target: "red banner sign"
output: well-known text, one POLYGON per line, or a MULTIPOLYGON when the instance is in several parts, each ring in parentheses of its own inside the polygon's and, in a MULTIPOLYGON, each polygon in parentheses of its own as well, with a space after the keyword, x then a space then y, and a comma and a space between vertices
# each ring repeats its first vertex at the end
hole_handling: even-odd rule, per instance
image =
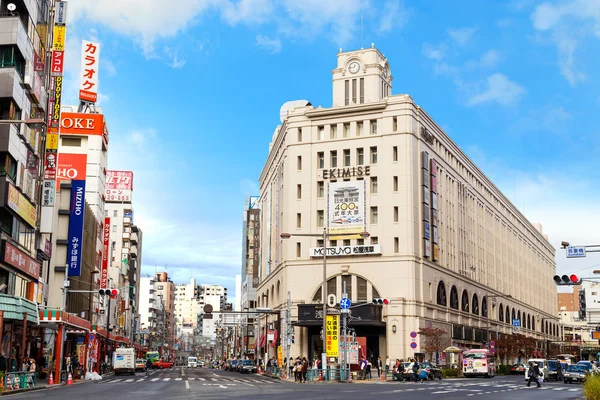
POLYGON ((52 54, 52 71, 50 72, 55 73, 62 74, 64 69, 64 52, 62 51, 53 51, 52 54))
POLYGON ((103 249, 102 256, 101 279, 101 288, 107 288, 108 276, 108 260, 110 232, 110 218, 106 217, 104 221, 103 234, 103 249))
POLYGON ((21 271, 27 275, 34 278, 34 279, 38 279, 40 275, 40 266, 41 264, 13 245, 5 241, 4 262, 12 266, 21 271))

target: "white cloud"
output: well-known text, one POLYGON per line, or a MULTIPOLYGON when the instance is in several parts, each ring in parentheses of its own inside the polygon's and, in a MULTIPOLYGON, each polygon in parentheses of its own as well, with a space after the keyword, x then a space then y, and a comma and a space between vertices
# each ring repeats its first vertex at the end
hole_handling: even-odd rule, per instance
POLYGON ((183 67, 186 63, 186 59, 181 59, 179 55, 179 51, 175 49, 168 47, 164 47, 163 51, 164 51, 165 55, 168 57, 169 61, 168 65, 173 68, 176 69, 183 67))
POLYGON ((448 29, 448 33, 453 40, 460 46, 466 45, 472 38, 475 33, 476 33, 477 29, 476 27, 464 27, 466 28, 452 29, 448 29))
POLYGON ((442 43, 436 45, 432 45, 428 43, 424 43, 422 47, 422 54, 426 57, 431 60, 442 61, 446 56, 447 50, 447 46, 442 43))
POLYGON ((480 58, 476 60, 471 60, 466 62, 465 66, 472 69, 475 68, 480 68, 487 69, 492 68, 497 66, 500 61, 502 57, 501 53, 495 49, 490 49, 480 56, 480 58))
POLYGON ((404 8, 404 5, 402 1, 394 0, 387 0, 384 5, 378 28, 376 30, 378 33, 383 34, 389 32, 395 27, 403 28, 409 20, 409 19, 412 12, 404 8))
POLYGON ((257 24, 264 23, 270 17, 274 10, 274 3, 270 0, 241 0, 236 3, 229 0, 225 0, 221 7, 223 17, 230 25, 235 25, 241 22, 253 24, 257 24))
POLYGON ((496 73, 488 77, 484 90, 472 96, 467 102, 468 106, 472 106, 490 102, 495 102, 503 106, 508 106, 517 102, 519 98, 525 94, 526 90, 521 86, 513 82, 507 77, 500 73, 496 73))
POLYGON ((280 39, 276 38, 272 39, 266 36, 261 35, 257 35, 256 42, 257 46, 263 49, 272 54, 277 53, 281 51, 282 45, 280 39))

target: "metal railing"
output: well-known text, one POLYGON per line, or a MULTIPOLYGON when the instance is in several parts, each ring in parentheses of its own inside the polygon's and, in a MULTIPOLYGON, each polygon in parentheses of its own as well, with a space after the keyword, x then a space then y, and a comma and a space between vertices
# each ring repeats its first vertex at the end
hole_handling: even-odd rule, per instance
POLYGON ((20 371, 16 372, 7 372, 4 377, 4 386, 5 390, 13 390, 30 388, 35 386, 37 381, 37 372, 20 371))

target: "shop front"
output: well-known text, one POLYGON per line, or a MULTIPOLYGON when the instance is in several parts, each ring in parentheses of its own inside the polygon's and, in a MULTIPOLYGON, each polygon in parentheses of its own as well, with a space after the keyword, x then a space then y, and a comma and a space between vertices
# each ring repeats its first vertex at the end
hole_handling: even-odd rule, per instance
POLYGON ((3 294, 0 294, 0 332, 2 332, 0 339, 0 370, 5 371, 14 372, 23 370, 25 360, 32 358, 37 361, 42 355, 43 348, 42 344, 43 330, 39 324, 36 304, 26 299, 3 294))

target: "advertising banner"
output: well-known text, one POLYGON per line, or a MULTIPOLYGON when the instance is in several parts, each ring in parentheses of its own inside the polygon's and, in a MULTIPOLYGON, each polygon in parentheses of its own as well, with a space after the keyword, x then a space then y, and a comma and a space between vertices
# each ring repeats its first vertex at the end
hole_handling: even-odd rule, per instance
POLYGON ((104 219, 103 234, 103 249, 102 254, 101 277, 101 288, 107 288, 108 278, 108 267, 109 247, 111 219, 107 217, 104 219))
POLYGON ((7 206, 17 213, 24 220, 32 227, 36 227, 37 215, 37 211, 36 207, 23 196, 13 185, 9 183, 8 185, 7 202, 7 206))
POLYGON ((58 163, 56 171, 56 187, 58 191, 60 188, 60 182, 63 180, 85 180, 87 171, 87 154, 78 154, 60 153, 58 156, 58 163))
POLYGON ((54 31, 53 46, 52 50, 57 51, 64 51, 65 49, 66 37, 66 26, 54 26, 54 31))
POLYGON ((53 127, 59 128, 60 124, 61 106, 62 96, 63 76, 57 76, 51 78, 55 80, 54 103, 51 110, 51 114, 50 125, 53 127))
POLYGON ((360 181, 350 181, 328 182, 328 214, 327 225, 329 229, 330 240, 347 239, 358 239, 362 238, 358 234, 366 230, 365 223, 366 217, 365 188, 365 180, 360 181), (345 234, 336 238, 336 234, 345 234))
POLYGON ((79 96, 80 100, 94 103, 97 101, 98 89, 98 66, 100 50, 100 44, 84 40, 82 43, 82 52, 80 78, 80 85, 79 96))
POLYGON ((53 73, 60 74, 62 75, 64 71, 64 51, 53 51, 52 54, 51 72, 53 73))
POLYGON ((107 172, 105 197, 107 202, 114 201, 124 202, 131 201, 133 186, 133 171, 122 171, 108 170, 107 172))
POLYGON ((42 199, 42 206, 50 206, 54 205, 55 193, 55 181, 53 180, 44 180, 43 182, 42 199))
POLYGON ((3 261, 31 277, 37 280, 40 276, 40 268, 41 264, 27 254, 5 240, 4 245, 3 261))
POLYGON ((67 20, 67 1, 56 1, 55 4, 55 25, 65 25, 67 20))
POLYGON ((326 357, 338 357, 339 351, 339 315, 326 315, 326 357))
POLYGON ((70 215, 68 231, 67 260, 69 276, 81 276, 82 247, 85 204, 85 180, 71 180, 72 187, 71 192, 70 211, 70 215))
POLYGON ((82 113, 64 112, 61 116, 61 128, 60 133, 63 134, 88 135, 104 135, 104 118, 102 114, 92 114, 82 113))

